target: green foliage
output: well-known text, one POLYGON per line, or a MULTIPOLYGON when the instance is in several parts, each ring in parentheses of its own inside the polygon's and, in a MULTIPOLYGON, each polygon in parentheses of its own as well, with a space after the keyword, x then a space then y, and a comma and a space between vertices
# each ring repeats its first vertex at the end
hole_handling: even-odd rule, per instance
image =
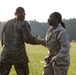
MULTIPOLYGON (((49 27, 48 23, 46 22, 47 23, 43 22, 39 22, 35 20, 31 20, 30 22, 29 20, 29 23, 31 27, 32 34, 35 35, 37 34, 41 36, 41 38, 45 38, 46 33, 49 27)), ((63 19, 63 23, 64 22, 67 29, 68 35, 69 33, 70 41, 72 40, 76 40, 76 34, 75 36, 76 32, 76 19, 74 18, 72 19, 68 19, 70 20, 63 19)), ((6 22, 0 22, 0 33, 1 33, 3 26, 5 23, 6 22)), ((1 34, 0 36, 1 38, 1 34)))
MULTIPOLYGON (((30 74, 28 75, 42 75, 44 64, 41 62, 43 61, 45 56, 48 54, 47 50, 48 49, 44 47, 39 45, 32 45, 26 44, 27 52, 29 59, 30 62, 29 63, 30 74)), ((71 61, 68 73, 68 75, 76 75, 76 43, 71 43, 71 50, 70 51, 71 61)), ((13 66, 12 67, 10 74, 11 75, 16 75, 16 73, 13 66)), ((0 45, 0 50, 2 48, 0 45)))
POLYGON ((69 35, 70 39, 70 41, 74 39, 75 41, 76 39, 76 34, 75 36, 76 32, 76 19, 74 17, 73 19, 65 20, 62 21, 65 23, 65 24, 67 28, 67 31, 69 35))

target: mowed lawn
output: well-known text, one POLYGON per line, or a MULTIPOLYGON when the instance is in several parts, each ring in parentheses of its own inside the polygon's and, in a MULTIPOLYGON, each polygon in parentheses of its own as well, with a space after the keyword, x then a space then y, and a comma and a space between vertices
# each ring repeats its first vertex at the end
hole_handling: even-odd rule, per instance
MULTIPOLYGON (((45 47, 38 45, 32 45, 26 44, 27 53, 29 58, 29 66, 30 74, 28 75, 42 75, 44 65, 43 60, 44 62, 44 58, 48 53, 47 47, 46 49, 45 47)), ((70 53, 71 61, 68 73, 68 75, 76 75, 76 43, 71 43, 71 48, 70 53)), ((12 67, 10 74, 11 75, 16 75, 16 73, 13 66, 12 67)), ((0 51, 2 48, 0 44, 0 46, 0 51)))

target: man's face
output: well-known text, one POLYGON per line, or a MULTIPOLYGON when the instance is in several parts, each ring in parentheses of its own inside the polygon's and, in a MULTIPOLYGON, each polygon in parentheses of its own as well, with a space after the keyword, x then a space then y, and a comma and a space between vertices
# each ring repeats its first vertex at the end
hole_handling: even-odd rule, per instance
POLYGON ((48 24, 52 26, 56 23, 57 20, 54 15, 51 15, 48 20, 48 24))

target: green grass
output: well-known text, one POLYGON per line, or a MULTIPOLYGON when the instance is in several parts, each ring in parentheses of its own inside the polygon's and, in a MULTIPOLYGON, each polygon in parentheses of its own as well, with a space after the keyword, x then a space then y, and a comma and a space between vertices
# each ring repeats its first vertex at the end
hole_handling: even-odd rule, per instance
MULTIPOLYGON (((31 45, 27 44, 26 46, 27 50, 27 52, 29 59, 30 62, 29 63, 30 74, 28 75, 42 75, 44 64, 41 62, 43 61, 45 56, 46 56, 48 52, 47 53, 47 48, 44 47, 39 45, 31 45)), ((70 51, 71 61, 68 73, 68 75, 76 75, 76 43, 71 43, 71 50, 70 51)), ((16 73, 13 66, 12 67, 10 74, 11 75, 16 75, 16 73)), ((1 45, 0 48, 2 49, 1 45)))
POLYGON ((70 54, 71 61, 69 69, 68 75, 76 75, 76 43, 72 43, 71 45, 70 54))

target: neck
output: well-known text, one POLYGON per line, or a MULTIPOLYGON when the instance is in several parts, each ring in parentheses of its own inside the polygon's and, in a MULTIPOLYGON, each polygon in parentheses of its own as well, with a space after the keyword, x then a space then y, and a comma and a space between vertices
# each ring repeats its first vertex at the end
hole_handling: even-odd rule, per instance
POLYGON ((15 19, 18 21, 25 21, 22 19, 15 19))
POLYGON ((19 21, 24 21, 24 18, 22 17, 16 17, 16 20, 19 21))
POLYGON ((58 23, 54 24, 53 27, 52 25, 53 29, 57 29, 56 28, 58 25, 58 23))

